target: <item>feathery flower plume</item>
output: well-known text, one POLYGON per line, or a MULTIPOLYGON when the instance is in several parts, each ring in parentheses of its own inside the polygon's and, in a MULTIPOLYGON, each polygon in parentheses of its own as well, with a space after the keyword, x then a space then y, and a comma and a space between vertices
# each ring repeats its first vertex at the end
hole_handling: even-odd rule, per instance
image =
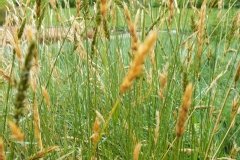
POLYGON ((187 118, 189 108, 190 108, 193 89, 193 85, 191 83, 189 84, 188 84, 185 90, 185 93, 184 93, 181 107, 179 109, 179 113, 177 122, 176 127, 176 133, 177 137, 181 137, 183 134, 185 129, 185 125, 187 118))
POLYGON ((152 49, 157 39, 157 33, 158 32, 154 31, 152 32, 151 32, 144 42, 144 43, 140 45, 136 54, 129 70, 122 83, 120 87, 120 93, 124 94, 123 93, 128 89, 129 89, 133 82, 136 77, 139 76, 142 71, 143 67, 144 61, 147 55, 152 49))

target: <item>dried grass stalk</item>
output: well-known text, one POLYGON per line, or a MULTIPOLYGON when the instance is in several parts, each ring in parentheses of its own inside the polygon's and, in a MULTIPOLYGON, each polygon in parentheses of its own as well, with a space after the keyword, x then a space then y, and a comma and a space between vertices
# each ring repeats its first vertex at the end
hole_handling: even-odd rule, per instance
POLYGON ((48 154, 52 152, 56 151, 60 148, 57 146, 54 146, 50 147, 39 152, 34 155, 27 160, 36 160, 42 158, 43 158, 48 154))

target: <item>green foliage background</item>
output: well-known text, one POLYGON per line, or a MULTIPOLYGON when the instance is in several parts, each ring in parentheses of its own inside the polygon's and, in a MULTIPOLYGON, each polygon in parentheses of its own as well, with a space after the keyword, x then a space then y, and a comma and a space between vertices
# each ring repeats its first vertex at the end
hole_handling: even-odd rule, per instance
POLYGON ((4 20, 4 16, 5 18, 4 14, 5 16, 4 8, 6 4, 6 0, 0 0, 0 24, 1 26, 4 20))

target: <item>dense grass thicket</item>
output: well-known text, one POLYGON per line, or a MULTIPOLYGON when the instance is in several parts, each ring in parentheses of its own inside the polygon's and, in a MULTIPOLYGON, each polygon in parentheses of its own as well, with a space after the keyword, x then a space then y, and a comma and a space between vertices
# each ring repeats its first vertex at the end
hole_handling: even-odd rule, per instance
POLYGON ((54 1, 45 1, 37 0, 30 3, 21 3, 17 8, 13 3, 9 5, 10 10, 7 14, 7 20, 1 28, 0 35, 0 160, 11 159, 104 159, 117 159, 132 160, 145 159, 178 159, 182 160, 217 159, 240 159, 240 111, 239 106, 240 94, 240 56, 240 11, 233 6, 238 2, 232 0, 230 5, 226 8, 223 3, 218 3, 217 7, 211 9, 206 0, 201 2, 200 7, 188 6, 178 7, 173 0, 168 0, 166 4, 155 7, 148 5, 147 1, 130 1, 126 3, 116 0, 109 1, 99 0, 94 6, 85 1, 76 0, 76 8, 58 6, 54 1))

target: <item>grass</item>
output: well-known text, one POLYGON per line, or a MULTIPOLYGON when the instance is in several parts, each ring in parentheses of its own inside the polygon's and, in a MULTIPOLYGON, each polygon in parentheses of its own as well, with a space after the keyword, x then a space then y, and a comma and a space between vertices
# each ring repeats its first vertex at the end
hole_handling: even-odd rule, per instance
MULTIPOLYGON (((37 44, 37 58, 33 56, 31 71, 25 71, 27 63, 22 63, 18 56, 16 44, 12 43, 0 50, 0 102, 2 106, 0 110, 0 135, 6 152, 0 151, 0 156, 4 154, 9 159, 31 159, 40 155, 47 159, 132 159, 139 156, 139 159, 206 159, 229 158, 240 159, 239 148, 240 144, 239 133, 239 113, 233 112, 234 105, 239 111, 239 103, 232 105, 239 100, 239 82, 237 78, 239 74, 239 23, 233 20, 239 12, 235 8, 221 9, 222 16, 218 17, 220 10, 207 8, 206 19, 200 28, 197 22, 203 18, 198 17, 197 12, 187 8, 180 9, 180 13, 173 16, 172 22, 168 20, 169 12, 168 7, 152 8, 148 7, 142 8, 137 5, 129 5, 130 14, 133 21, 137 9, 141 8, 139 21, 136 27, 139 42, 143 43, 146 39, 149 28, 156 22, 153 29, 158 31, 156 44, 145 59, 144 64, 140 63, 138 67, 144 66, 140 75, 135 72, 129 72, 134 57, 131 44, 131 36, 118 31, 123 30, 128 34, 128 27, 124 13, 124 9, 113 1, 112 8, 107 11, 107 29, 112 32, 109 41, 104 35, 106 28, 100 25, 96 39, 89 39, 85 36, 89 30, 94 30, 99 22, 100 13, 96 14, 90 6, 90 11, 86 14, 87 7, 81 9, 81 18, 73 22, 77 9, 53 10, 47 5, 44 17, 40 30, 31 36, 27 31, 24 36, 19 39, 22 62, 29 53, 28 46, 33 42, 37 44), (65 40, 65 36, 57 41, 42 42, 38 41, 37 36, 41 36, 41 29, 51 26, 72 27, 81 28, 80 33, 70 31, 67 36, 74 41, 65 40), (17 133, 12 131, 8 125, 8 121, 16 122, 17 126, 25 136, 24 140, 20 141, 15 138, 17 133), (29 72, 31 73, 28 89, 19 92, 21 77, 29 72), (120 87, 129 73, 137 74, 130 79, 132 85, 124 93, 120 93, 120 87), (20 112, 16 112, 16 95, 20 92, 26 95, 23 108, 20 112), (184 132, 180 136, 175 132, 180 120, 185 124, 184 132), (191 96, 186 96, 185 89, 191 82, 193 86, 191 96), (184 105, 186 113, 182 114, 180 110, 184 105), (60 21, 55 20, 58 13, 61 17, 60 21), (17 114, 21 117, 19 121, 14 118, 17 114), (25 36, 33 37, 33 40, 25 38, 25 36), (139 144, 142 144, 139 153, 139 144), (183 102, 188 98, 188 103, 183 102), (197 33, 203 32, 202 36, 197 33)), ((34 18, 35 11, 27 8, 24 14, 27 18, 25 29, 29 25, 36 29, 33 24, 38 24, 42 20, 34 18)), ((16 26, 21 27, 22 17, 19 17, 20 23, 16 26)), ((44 11, 41 5, 40 11, 44 11)))

